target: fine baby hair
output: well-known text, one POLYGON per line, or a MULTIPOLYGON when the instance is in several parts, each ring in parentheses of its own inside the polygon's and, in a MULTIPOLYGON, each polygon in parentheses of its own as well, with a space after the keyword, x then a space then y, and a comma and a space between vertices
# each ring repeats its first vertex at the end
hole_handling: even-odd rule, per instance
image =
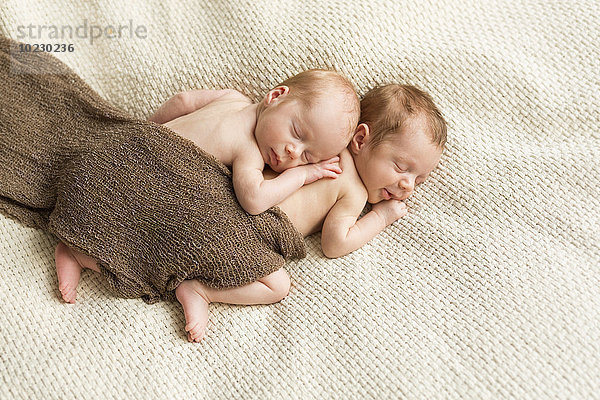
MULTIPOLYGON (((287 86, 290 91, 285 101, 289 101, 296 100, 307 109, 311 109, 319 104, 319 101, 327 96, 341 96, 340 100, 345 106, 346 111, 349 117, 348 135, 351 136, 353 129, 358 123, 360 108, 360 102, 352 82, 342 74, 334 70, 320 69, 310 69, 288 78, 277 86, 287 86)), ((265 106, 261 103, 259 111, 265 106)))
POLYGON ((403 126, 418 117, 422 117, 428 128, 428 132, 432 143, 436 144, 440 149, 444 149, 447 138, 447 128, 445 120, 429 94, 411 85, 389 84, 370 90, 364 97, 360 104, 360 117, 359 124, 364 123, 369 126, 371 133, 370 146, 376 146, 393 134, 401 134, 403 126))

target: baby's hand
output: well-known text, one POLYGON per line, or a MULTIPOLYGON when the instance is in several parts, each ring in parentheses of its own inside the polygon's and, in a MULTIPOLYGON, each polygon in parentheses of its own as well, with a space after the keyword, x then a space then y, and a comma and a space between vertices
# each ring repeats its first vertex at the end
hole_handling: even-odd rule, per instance
POLYGON ((315 181, 326 177, 331 178, 337 178, 338 173, 339 174, 343 172, 339 166, 339 156, 334 157, 329 159, 318 163, 300 166, 300 168, 305 168, 306 172, 306 176, 305 180, 304 185, 309 184, 315 181))
POLYGON ((373 205, 371 210, 379 214, 385 220, 386 226, 405 216, 408 212, 406 204, 403 201, 392 199, 386 201, 382 201, 373 205))

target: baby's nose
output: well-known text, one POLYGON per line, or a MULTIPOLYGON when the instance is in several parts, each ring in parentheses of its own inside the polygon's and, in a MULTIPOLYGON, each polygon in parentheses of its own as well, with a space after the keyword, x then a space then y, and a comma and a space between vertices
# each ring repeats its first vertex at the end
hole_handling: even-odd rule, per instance
POLYGON ((400 181, 399 184, 400 189, 404 191, 411 192, 414 190, 414 183, 412 182, 404 181, 400 181))
POLYGON ((286 145, 286 151, 288 155, 291 159, 294 159, 298 157, 299 155, 299 149, 296 147, 292 145, 288 145, 287 147, 286 145))

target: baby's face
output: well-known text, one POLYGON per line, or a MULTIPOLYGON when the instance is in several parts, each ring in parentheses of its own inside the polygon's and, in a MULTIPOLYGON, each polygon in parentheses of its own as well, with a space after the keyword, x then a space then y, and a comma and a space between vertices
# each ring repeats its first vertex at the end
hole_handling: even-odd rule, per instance
POLYGON ((425 181, 431 172, 438 164, 442 151, 437 145, 432 144, 426 131, 422 128, 423 124, 415 123, 408 125, 402 134, 393 135, 374 147, 366 145, 353 154, 357 170, 368 192, 368 202, 373 204, 381 201, 390 199, 405 200, 412 194, 416 186, 425 181))
POLYGON ((350 125, 348 112, 343 110, 339 100, 334 98, 325 98, 317 100, 316 104, 308 108, 295 99, 289 99, 284 102, 281 95, 278 99, 266 105, 264 110, 259 115, 255 129, 255 137, 259 148, 265 162, 276 172, 281 172, 292 167, 326 160, 340 153, 348 143, 350 125))

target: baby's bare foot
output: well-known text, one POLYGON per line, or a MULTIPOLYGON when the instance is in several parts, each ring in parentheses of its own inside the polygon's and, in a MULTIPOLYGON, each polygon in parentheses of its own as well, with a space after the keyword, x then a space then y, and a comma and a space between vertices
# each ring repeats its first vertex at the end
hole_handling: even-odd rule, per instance
POLYGON ((69 248, 61 242, 59 242, 55 251, 55 260, 60 292, 64 301, 68 303, 75 303, 77 295, 77 287, 80 277, 82 268, 72 254, 69 248))
POLYGON ((210 301, 206 293, 206 287, 197 280, 184 280, 176 289, 176 297, 183 307, 186 321, 185 329, 188 334, 188 340, 191 342, 199 342, 204 338, 206 328, 208 321, 208 306, 210 301))

